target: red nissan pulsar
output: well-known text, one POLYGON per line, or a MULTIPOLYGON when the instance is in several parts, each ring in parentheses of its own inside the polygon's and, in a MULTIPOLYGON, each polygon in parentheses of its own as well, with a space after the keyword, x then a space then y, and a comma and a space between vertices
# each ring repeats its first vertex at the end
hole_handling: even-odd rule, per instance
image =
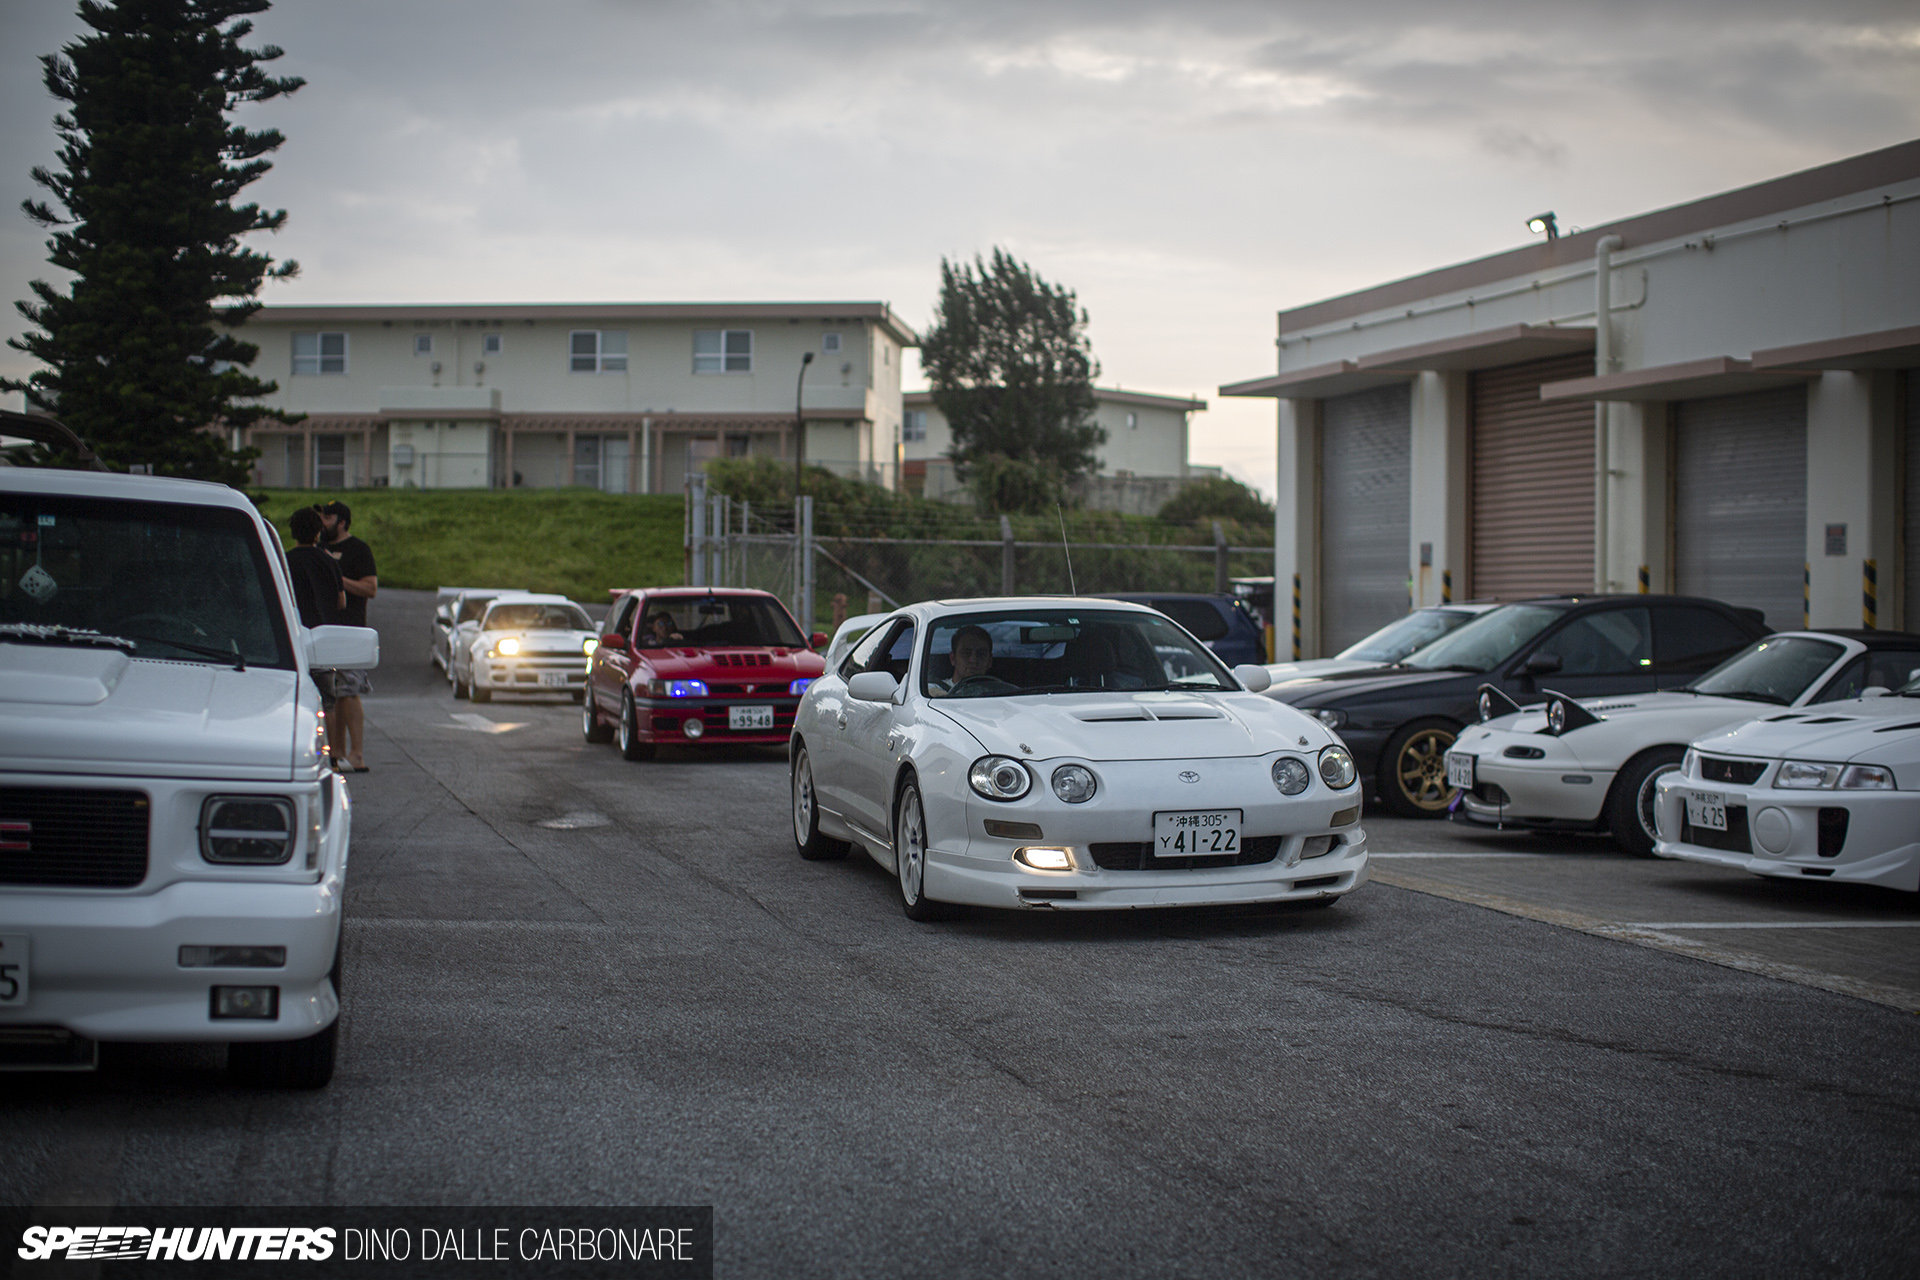
POLYGON ((824 671, 824 661, 813 649, 827 642, 824 633, 806 637, 780 599, 766 592, 742 589, 683 587, 625 591, 616 597, 609 622, 591 659, 583 715, 584 736, 592 744, 616 739, 628 760, 651 760, 659 745, 787 744, 801 694, 824 671))

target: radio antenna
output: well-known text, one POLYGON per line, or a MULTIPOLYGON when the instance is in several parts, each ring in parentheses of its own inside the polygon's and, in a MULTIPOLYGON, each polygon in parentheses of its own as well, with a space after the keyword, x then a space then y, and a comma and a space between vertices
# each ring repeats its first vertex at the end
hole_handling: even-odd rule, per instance
POLYGON ((1063 510, 1060 504, 1056 502, 1056 510, 1060 524, 1063 550, 1069 575, 1070 595, 1077 595, 1077 587, 1075 583, 1071 559, 1064 522, 1063 510))

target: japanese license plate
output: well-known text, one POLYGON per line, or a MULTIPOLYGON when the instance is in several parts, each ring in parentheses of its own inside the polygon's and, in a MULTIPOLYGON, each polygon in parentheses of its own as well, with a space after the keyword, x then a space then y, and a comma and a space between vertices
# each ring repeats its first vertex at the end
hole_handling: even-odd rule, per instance
POLYGON ((568 675, 563 672, 549 672, 540 674, 540 688, 568 688, 568 675))
POLYGON ((1448 752, 1445 758, 1448 787, 1470 791, 1475 784, 1476 757, 1472 754, 1460 752, 1448 752))
POLYGON ((27 935, 0 935, 0 1007, 19 1006, 27 1003, 29 995, 29 960, 30 940, 27 935))
POLYGON ((1725 799, 1723 794, 1689 790, 1684 794, 1688 824, 1698 828, 1720 831, 1727 831, 1725 799))
POLYGON ((1154 853, 1156 857, 1220 856, 1240 853, 1243 810, 1207 810, 1160 812, 1153 814, 1154 853))
POLYGON ((729 728, 733 730, 771 730, 774 726, 774 708, 768 704, 757 706, 733 706, 729 708, 729 728))

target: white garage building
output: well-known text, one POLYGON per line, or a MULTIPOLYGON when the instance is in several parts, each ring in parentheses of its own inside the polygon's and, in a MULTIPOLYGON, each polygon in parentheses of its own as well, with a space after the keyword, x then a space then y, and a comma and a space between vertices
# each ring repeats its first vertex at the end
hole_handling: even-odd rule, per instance
POLYGON ((1298 598, 1295 648, 1302 657, 1334 652, 1413 605, 1569 591, 1683 591, 1762 609, 1774 628, 1813 625, 1920 629, 1920 141, 1279 313, 1279 373, 1222 387, 1221 394, 1279 399, 1276 581, 1298 598))

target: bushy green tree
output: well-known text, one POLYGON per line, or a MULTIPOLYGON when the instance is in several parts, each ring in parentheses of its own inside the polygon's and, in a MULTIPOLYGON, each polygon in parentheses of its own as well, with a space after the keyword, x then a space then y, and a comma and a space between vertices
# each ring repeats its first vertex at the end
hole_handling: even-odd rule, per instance
POLYGON ((1271 525, 1275 517, 1274 509, 1249 487, 1228 477, 1207 477, 1191 481, 1159 508, 1158 518, 1169 521, 1222 520, 1257 525, 1271 525))
POLYGON ((951 425, 951 454, 980 506, 988 511, 1037 511, 1065 499, 1067 483, 1094 470, 1105 433, 1092 419, 1095 403, 1092 382, 1099 372, 1086 335, 1087 316, 1071 290, 1047 282, 1024 263, 996 247, 988 260, 977 257, 972 264, 941 261, 941 294, 934 323, 924 338, 920 354, 936 406, 951 425))
MULTIPOLYGON (((233 201, 271 166, 264 157, 283 143, 280 132, 239 128, 227 116, 237 107, 294 92, 303 79, 268 76, 260 65, 283 55, 278 47, 242 48, 253 26, 244 16, 267 10, 269 0, 81 0, 78 15, 92 32, 42 60, 46 88, 69 108, 54 121, 61 145, 57 170, 35 167, 31 176, 53 199, 22 204, 32 221, 52 229, 49 262, 74 277, 65 292, 40 279, 29 284, 36 300, 16 304, 34 329, 9 343, 47 366, 23 380, 0 380, 0 389, 25 392, 30 405, 58 415, 115 468, 147 463, 157 473, 245 484, 254 450, 232 449, 221 430, 294 417, 249 401, 278 389, 246 372, 259 350, 230 331, 261 306, 254 298, 264 279, 293 276, 298 266, 242 247, 241 236, 280 228, 287 214, 233 201)), ((71 462, 37 448, 26 462, 71 462)))

